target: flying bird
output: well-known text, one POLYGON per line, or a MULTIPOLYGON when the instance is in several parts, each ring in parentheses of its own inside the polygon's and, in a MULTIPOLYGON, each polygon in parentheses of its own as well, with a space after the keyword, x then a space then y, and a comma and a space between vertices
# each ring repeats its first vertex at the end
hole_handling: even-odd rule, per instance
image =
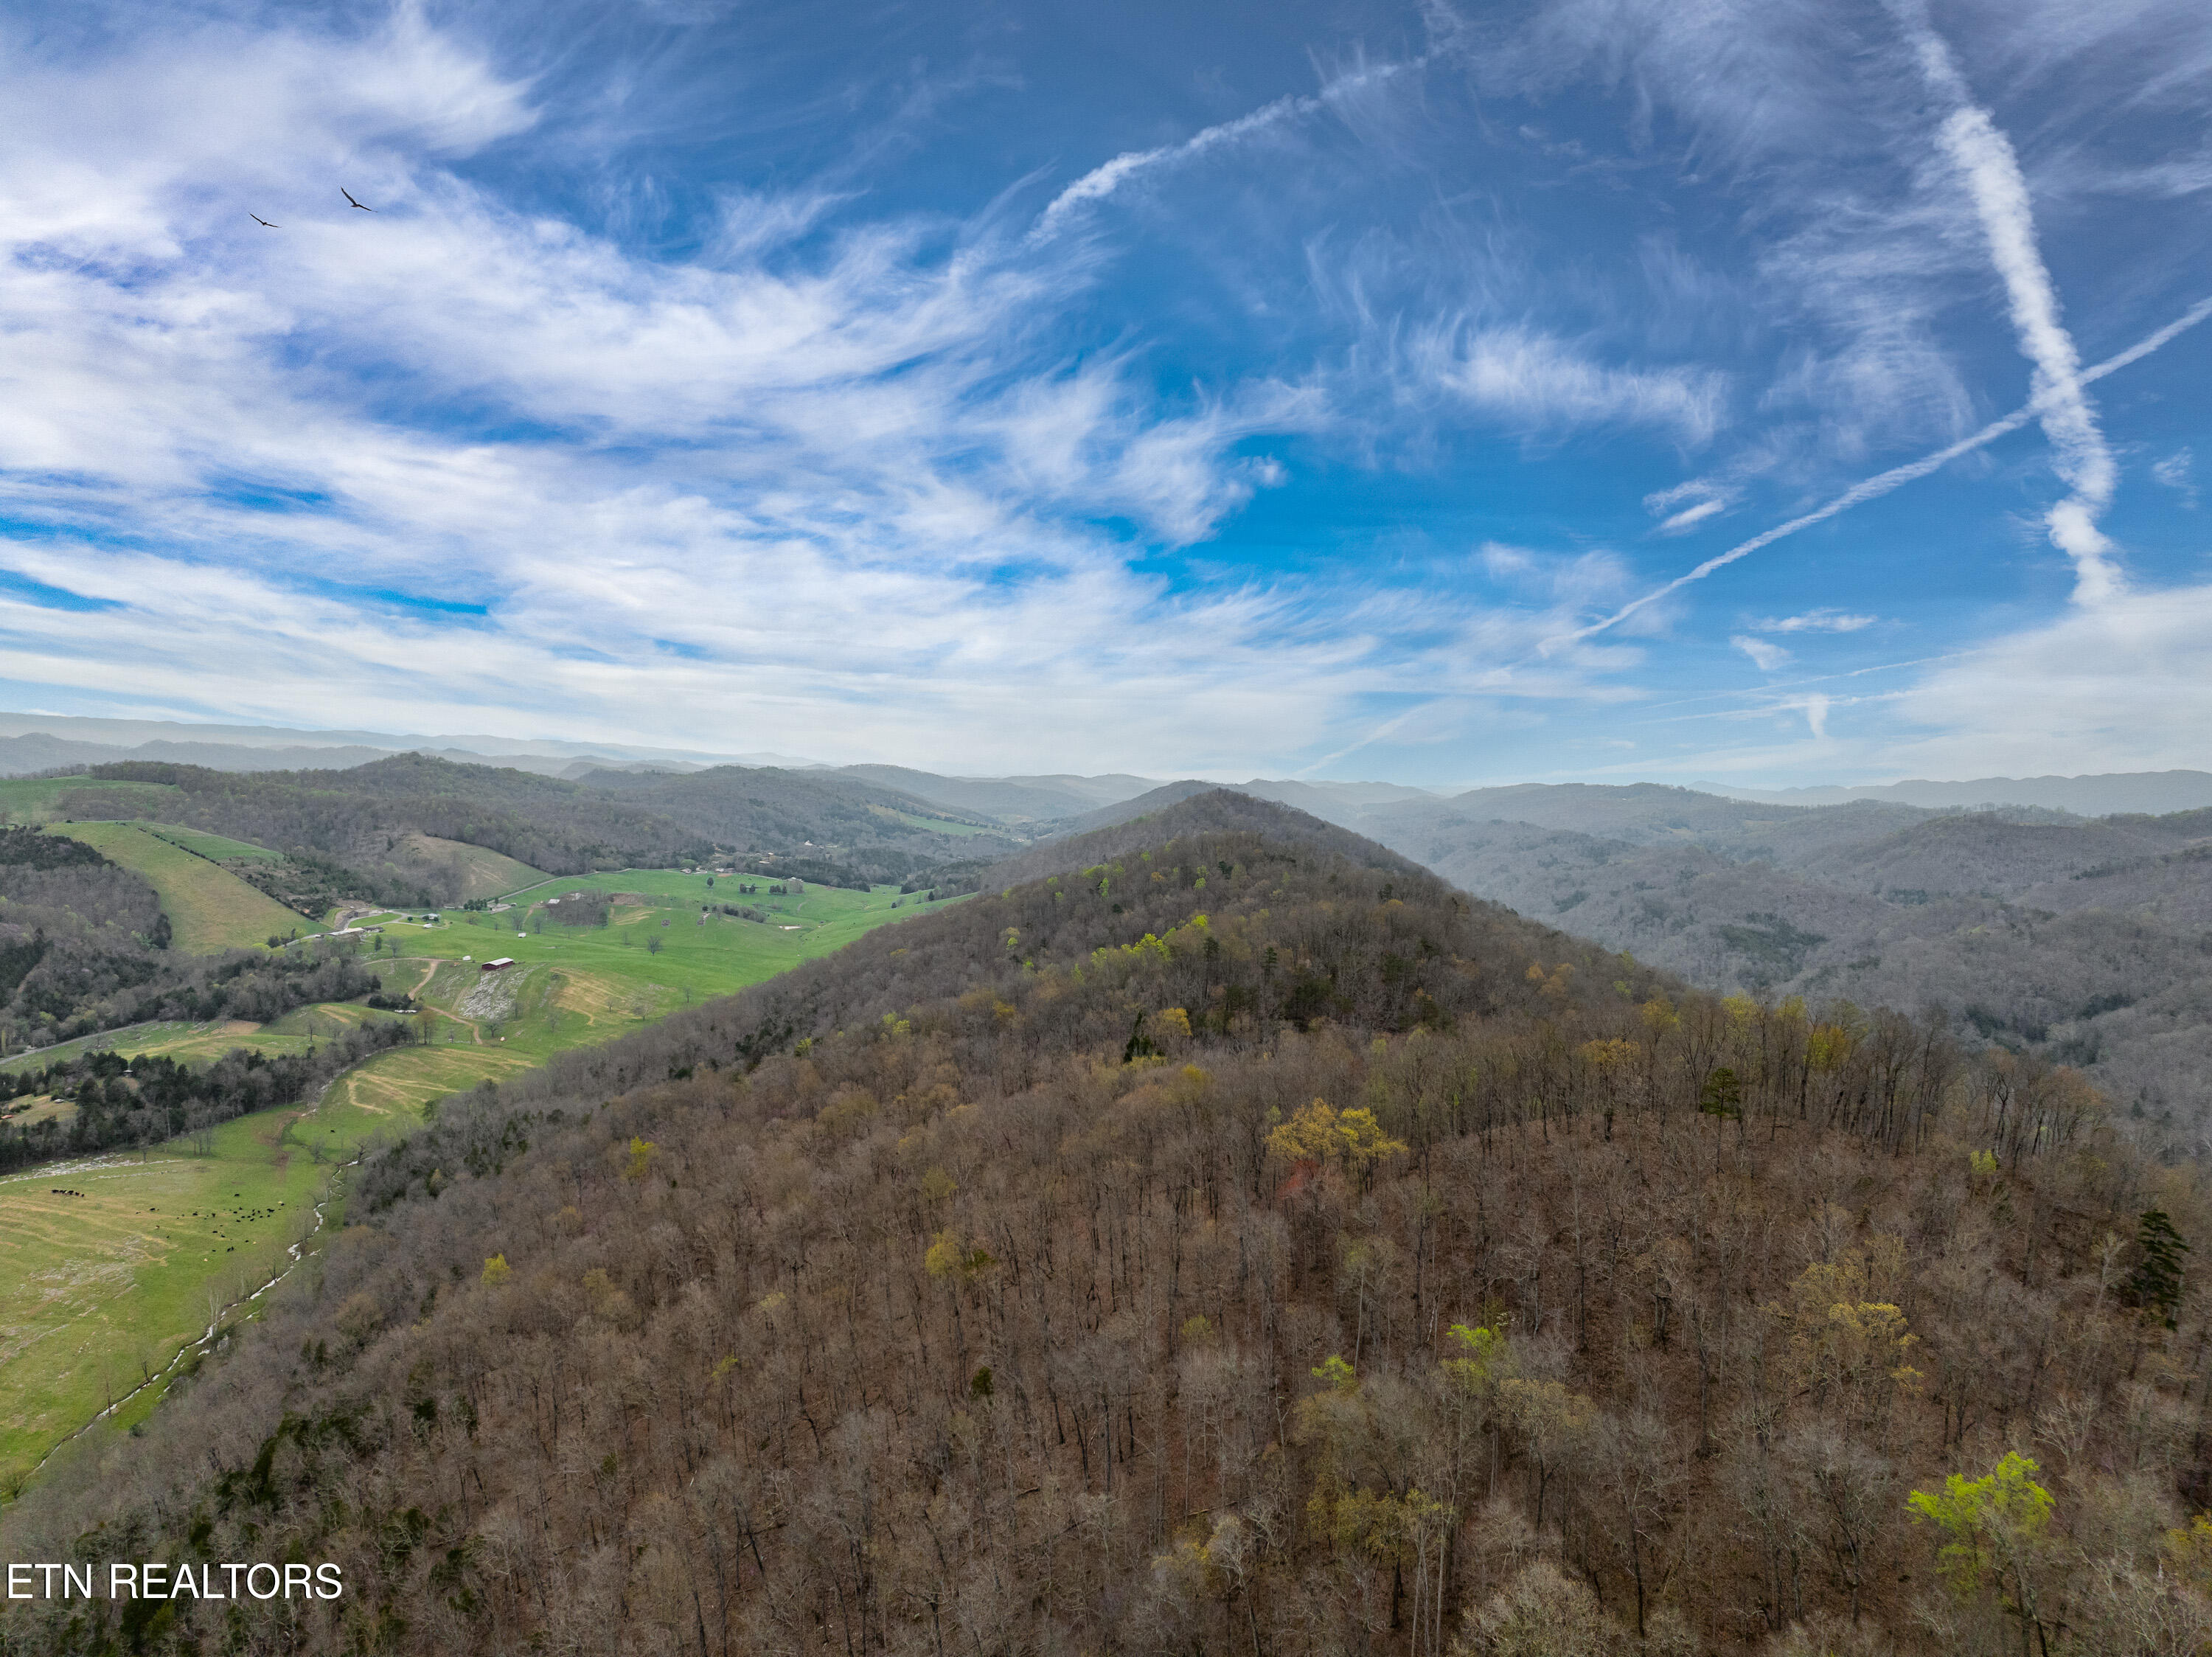
POLYGON ((258 216, 249 211, 249 216, 253 218, 257 223, 260 224, 266 228, 280 228, 267 221, 260 219, 258 216))
POLYGON ((361 210, 368 211, 375 210, 366 206, 352 197, 342 186, 341 192, 350 205, 361 210))

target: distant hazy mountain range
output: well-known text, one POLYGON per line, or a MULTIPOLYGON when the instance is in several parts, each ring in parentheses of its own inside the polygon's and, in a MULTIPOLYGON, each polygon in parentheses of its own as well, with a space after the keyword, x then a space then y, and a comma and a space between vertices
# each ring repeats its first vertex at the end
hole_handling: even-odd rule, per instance
POLYGON ((1431 868, 1468 891, 1720 990, 1941 1012, 1957 1033, 2087 1070, 2154 1136, 2190 1152, 2212 1148, 2212 808, 2087 818, 2033 806, 1962 812, 1866 799, 1825 807, 1793 807, 1642 785, 1482 789, 1453 798, 1320 812, 1431 868))
POLYGON ((464 763, 494 763, 542 775, 575 776, 593 769, 649 768, 682 771, 723 763, 803 767, 807 761, 770 753, 723 755, 639 746, 471 735, 407 735, 359 731, 295 731, 269 728, 0 713, 0 777, 139 759, 192 765, 221 771, 347 770, 401 752, 416 752, 464 763))
POLYGON ((1990 777, 1960 782, 1911 780, 1884 786, 1763 790, 1705 782, 1692 785, 1698 789, 1733 798, 1795 806, 1832 805, 1857 801, 1882 801, 1926 807, 1970 807, 1984 805, 2040 807, 2087 816, 2126 813, 2160 813, 2212 807, 2212 773, 2197 771, 2024 778, 1990 777))

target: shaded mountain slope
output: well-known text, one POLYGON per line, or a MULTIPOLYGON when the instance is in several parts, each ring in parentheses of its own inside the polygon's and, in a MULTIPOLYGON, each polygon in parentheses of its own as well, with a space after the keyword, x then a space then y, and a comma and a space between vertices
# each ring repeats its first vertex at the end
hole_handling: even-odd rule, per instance
POLYGON ((166 819, 283 850, 312 852, 352 864, 375 864, 410 832, 479 845, 552 874, 580 873, 596 867, 662 866, 708 855, 711 843, 658 814, 562 779, 483 765, 461 765, 417 754, 402 754, 343 771, 233 773, 197 767, 135 762, 94 768, 93 777, 105 781, 166 783, 182 791, 182 798, 161 802, 166 819))
POLYGON ((1912 780, 1893 784, 1853 788, 1825 787, 1771 790, 1735 789, 1726 784, 1698 783, 1698 788, 1717 794, 1798 806, 1832 805, 1851 800, 1884 801, 1931 808, 1974 808, 1994 805, 2039 807, 2088 815, 2133 813, 2159 813, 2203 809, 2212 805, 2212 772, 2178 770, 2166 771, 2024 778, 1990 777, 1959 782, 1912 780))
POLYGON ((1058 835, 1078 834, 1158 813, 1182 801, 1217 790, 1221 785, 1197 780, 1186 779, 1163 784, 1146 792, 1052 824, 1050 827, 1058 835))
MULTIPOLYGON (((719 849, 811 859, 851 880, 896 881, 956 855, 970 861, 1017 844, 989 821, 895 791, 836 777, 768 768, 721 766, 685 772, 592 771, 582 781, 404 752, 345 771, 226 772, 193 766, 134 762, 94 768, 100 783, 168 785, 139 808, 169 820, 276 848, 293 856, 327 859, 392 886, 448 902, 477 891, 466 868, 416 855, 416 837, 469 844, 556 875, 618 867, 661 868, 706 860, 719 849), (951 820, 975 834, 951 833, 908 820, 914 815, 951 820)), ((119 811, 113 796, 88 789, 60 795, 60 809, 105 816, 119 811)))
POLYGON ((1012 823, 1042 823, 1076 816, 1146 792, 1158 785, 1155 780, 1121 775, 1091 777, 1061 775, 988 778, 952 777, 890 765, 863 765, 837 768, 834 775, 903 791, 940 805, 1001 819, 1012 823))
POLYGON ((956 856, 967 861, 1015 844, 994 820, 904 792, 833 775, 723 765, 679 776, 659 773, 594 773, 586 782, 732 850, 817 859, 852 868, 868 880, 895 882, 956 856), (939 819, 984 832, 975 836, 957 836, 906 820, 908 816, 939 819))

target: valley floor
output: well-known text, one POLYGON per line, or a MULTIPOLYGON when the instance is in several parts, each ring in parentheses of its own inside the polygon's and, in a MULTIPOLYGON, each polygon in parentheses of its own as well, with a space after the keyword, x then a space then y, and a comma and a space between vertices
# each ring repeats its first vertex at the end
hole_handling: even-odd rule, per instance
MULTIPOLYGON (((173 1357, 285 1264, 287 1246, 302 1240, 335 1175, 366 1142, 413 1124, 433 1100, 532 1069, 558 1051, 609 1040, 688 1004, 760 982, 891 921, 941 907, 884 886, 869 892, 811 886, 803 896, 739 895, 729 877, 634 870, 548 881, 514 895, 500 913, 455 912, 434 925, 367 917, 386 992, 415 996, 422 1044, 385 1051, 333 1080, 319 1100, 236 1119, 216 1130, 211 1148, 183 1138, 161 1147, 33 1168, 0 1182, 0 1254, 14 1268, 0 1283, 0 1496, 15 1492, 55 1447, 99 1417, 100 1431, 125 1431, 154 1409, 173 1357), (547 925, 544 899, 586 889, 617 894, 606 927, 547 925), (760 907, 768 921, 702 913, 706 902, 760 907), (480 964, 504 954, 515 965, 488 976, 480 964)), ((8 1060, 7 1069, 35 1068, 96 1048, 206 1063, 236 1048, 292 1054, 376 1014, 355 1003, 305 1008, 273 1022, 151 1023, 8 1060)), ((32 1101, 27 1112, 71 1112, 69 1103, 32 1101)))

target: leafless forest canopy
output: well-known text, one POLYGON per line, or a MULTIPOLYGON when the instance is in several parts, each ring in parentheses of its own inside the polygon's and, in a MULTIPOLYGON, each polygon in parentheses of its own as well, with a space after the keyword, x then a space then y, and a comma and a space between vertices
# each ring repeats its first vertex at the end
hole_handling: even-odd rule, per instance
POLYGON ((1723 999, 1464 895, 1382 848, 1254 800, 1215 795, 1028 856, 1006 887, 506 1087, 463 1096, 356 1173, 344 1228, 257 1329, 207 1364, 140 1438, 90 1443, 0 1515, 9 1558, 336 1559, 349 1587, 337 1604, 17 1605, 4 1626, 10 1652, 453 1652, 1396 1654, 2201 1653, 2212 1637, 2203 1297, 2185 1249, 2208 1234, 2200 1175, 2142 1152, 2081 1074, 2035 1056, 1958 1045, 1940 1020, 1800 1000, 1723 999))

